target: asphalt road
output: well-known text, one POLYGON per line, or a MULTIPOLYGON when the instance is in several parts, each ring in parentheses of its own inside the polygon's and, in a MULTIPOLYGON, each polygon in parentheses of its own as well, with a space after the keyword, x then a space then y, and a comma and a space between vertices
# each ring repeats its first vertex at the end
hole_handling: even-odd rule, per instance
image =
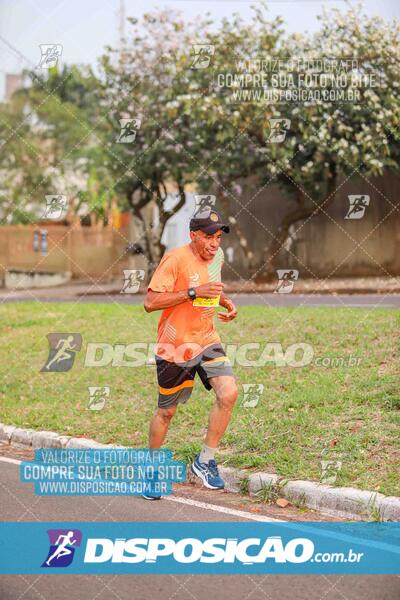
MULTIPOLYGON (((397 600, 400 596, 400 576, 343 576, 305 575, 301 576, 269 575, 151 575, 98 576, 94 575, 2 575, 0 579, 0 600, 99 600, 211 600, 257 600, 397 600)), ((198 485, 188 484, 179 487, 171 498, 155 502, 149 502, 139 497, 84 497, 68 498, 35 497, 31 485, 19 483, 19 464, 15 457, 27 458, 20 453, 8 450, 5 457, 0 457, 0 501, 2 520, 7 521, 173 521, 195 522, 200 521, 270 521, 274 520, 313 521, 332 519, 311 511, 304 513, 293 507, 283 509, 256 504, 252 499, 244 499, 235 494, 205 490, 198 485)))
MULTIPOLYGON (((368 308, 400 308, 400 294, 297 294, 282 294, 266 293, 238 294, 232 293, 228 294, 238 306, 251 305, 263 305, 267 307, 296 306, 314 307, 325 306, 335 308, 339 307, 368 308)), ((143 294, 88 294, 76 295, 68 294, 63 297, 58 290, 52 293, 48 290, 30 290, 22 292, 2 291, 0 295, 0 304, 5 303, 27 301, 54 302, 112 303, 133 304, 142 304, 144 299, 143 294)))

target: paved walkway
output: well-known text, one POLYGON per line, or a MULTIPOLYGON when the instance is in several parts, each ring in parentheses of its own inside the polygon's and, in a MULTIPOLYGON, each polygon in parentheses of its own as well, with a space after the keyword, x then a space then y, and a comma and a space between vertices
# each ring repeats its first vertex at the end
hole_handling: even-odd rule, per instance
MULTIPOLYGON (((327 306, 331 307, 400 308, 400 293, 368 293, 350 294, 346 293, 340 294, 335 293, 325 294, 314 292, 303 294, 299 293, 281 294, 268 292, 238 293, 233 290, 227 292, 234 300, 238 306, 249 305, 262 305, 274 307, 287 306, 305 306, 310 307, 327 306)), ((0 290, 0 305, 4 303, 24 301, 57 302, 78 302, 143 304, 144 294, 121 294, 115 283, 101 284, 94 285, 85 283, 49 288, 37 288, 29 290, 0 290)))

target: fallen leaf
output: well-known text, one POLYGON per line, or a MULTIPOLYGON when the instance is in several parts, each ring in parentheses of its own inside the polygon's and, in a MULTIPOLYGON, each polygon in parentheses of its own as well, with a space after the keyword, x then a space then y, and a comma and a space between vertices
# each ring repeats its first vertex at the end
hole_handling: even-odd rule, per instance
POLYGON ((356 421, 350 429, 351 432, 354 433, 358 432, 362 426, 363 425, 363 421, 359 420, 357 421, 356 421))
POLYGON ((284 498, 279 498, 276 500, 276 504, 280 507, 284 508, 288 506, 290 504, 288 500, 284 498))
POLYGON ((378 376, 380 376, 385 375, 388 370, 388 363, 384 362, 382 363, 380 363, 378 370, 378 376))

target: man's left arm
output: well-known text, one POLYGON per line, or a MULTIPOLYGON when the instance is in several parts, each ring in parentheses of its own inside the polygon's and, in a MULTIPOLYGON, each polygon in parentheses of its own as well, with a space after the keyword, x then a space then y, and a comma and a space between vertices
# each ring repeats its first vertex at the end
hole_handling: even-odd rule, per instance
POLYGON ((225 313, 221 312, 218 313, 218 317, 221 321, 225 321, 225 322, 233 320, 237 315, 237 310, 235 305, 231 299, 229 298, 222 292, 220 298, 219 305, 225 308, 228 312, 225 313))

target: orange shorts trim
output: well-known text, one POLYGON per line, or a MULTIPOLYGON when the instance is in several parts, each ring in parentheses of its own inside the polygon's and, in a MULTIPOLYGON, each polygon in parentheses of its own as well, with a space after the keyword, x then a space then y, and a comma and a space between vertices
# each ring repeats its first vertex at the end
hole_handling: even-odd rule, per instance
POLYGON ((229 362, 229 358, 226 356, 221 356, 209 360, 205 360, 203 364, 210 364, 216 362, 229 362))
POLYGON ((187 380, 175 387, 171 388, 164 388, 160 386, 159 389, 160 393, 166 395, 170 395, 175 393, 179 391, 184 388, 193 387, 194 383, 194 380, 187 380))

